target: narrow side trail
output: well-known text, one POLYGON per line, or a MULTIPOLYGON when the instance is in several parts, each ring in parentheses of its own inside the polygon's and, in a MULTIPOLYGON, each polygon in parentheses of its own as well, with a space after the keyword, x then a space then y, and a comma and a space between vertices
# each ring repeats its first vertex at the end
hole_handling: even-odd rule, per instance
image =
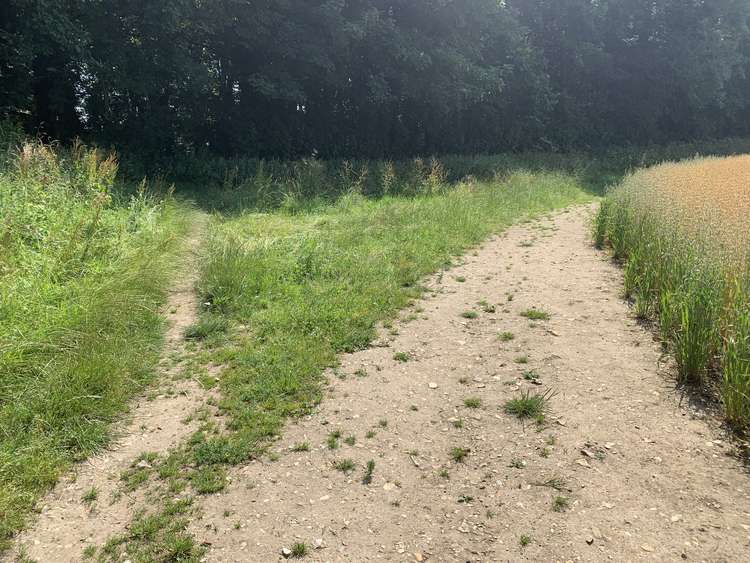
POLYGON ((204 214, 196 212, 185 245, 184 260, 164 308, 164 315, 168 325, 156 383, 147 396, 141 397, 134 403, 123 427, 116 431, 119 435, 109 449, 77 466, 40 504, 41 512, 33 526, 19 535, 16 544, 32 560, 42 562, 80 562, 85 546, 102 544, 108 537, 125 529, 132 517, 133 509, 142 499, 143 491, 122 492, 121 474, 139 462, 138 457, 145 452, 162 453, 181 442, 195 430, 196 423, 187 423, 186 418, 204 403, 207 394, 197 382, 178 377, 186 353, 183 331, 197 320, 198 302, 195 287, 198 274, 197 257, 207 220, 204 214), (82 497, 91 489, 97 490, 97 501, 88 505, 82 497))
POLYGON ((588 223, 593 207, 577 207, 536 223, 524 224, 488 241, 461 266, 429 281, 430 292, 370 349, 344 357, 317 412, 289 426, 274 447, 278 460, 251 463, 235 470, 224 493, 205 498, 202 518, 191 523, 191 530, 209 549, 205 560, 218 562, 282 560, 282 550, 304 541, 307 561, 727 561, 746 561, 750 552, 750 477, 733 457, 709 416, 680 401, 667 367, 660 373, 660 347, 635 321, 621 298, 621 271, 588 243, 588 223), (522 422, 504 411, 503 404, 525 392, 553 392, 545 423, 522 422), (531 307, 549 312, 549 321, 531 321, 520 314, 531 307), (370 485, 361 483, 368 460, 375 464, 370 485), (334 466, 345 459, 357 464, 351 472, 342 472, 334 466), (462 462, 451 458, 454 447, 469 450, 462 462), (462 313, 474 310, 478 318, 463 318, 462 313))

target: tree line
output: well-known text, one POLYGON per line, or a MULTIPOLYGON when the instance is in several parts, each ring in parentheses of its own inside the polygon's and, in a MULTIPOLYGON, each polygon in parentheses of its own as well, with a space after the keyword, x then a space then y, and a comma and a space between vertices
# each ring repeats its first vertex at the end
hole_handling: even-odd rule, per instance
POLYGON ((0 7, 0 117, 21 122, 29 133, 60 140, 82 137, 105 145, 156 155, 203 151, 219 154, 287 158, 309 155, 391 157, 436 153, 470 153, 528 149, 560 150, 632 143, 639 144, 749 134, 750 124, 750 0, 158 0, 5 0, 0 7))

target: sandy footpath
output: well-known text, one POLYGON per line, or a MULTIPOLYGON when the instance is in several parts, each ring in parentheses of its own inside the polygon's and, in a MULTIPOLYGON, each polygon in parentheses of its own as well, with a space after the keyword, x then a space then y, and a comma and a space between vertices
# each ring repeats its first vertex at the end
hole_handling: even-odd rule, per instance
POLYGON ((584 205, 536 223, 518 226, 484 243, 464 264, 428 282, 433 294, 403 313, 392 336, 387 329, 379 346, 342 358, 342 366, 330 375, 330 389, 317 413, 288 427, 275 448, 279 461, 254 463, 235 470, 227 491, 204 500, 204 518, 193 522, 192 532, 209 547, 208 562, 270 561, 283 559, 282 550, 304 541, 310 561, 711 561, 750 561, 750 479, 706 415, 681 403, 670 374, 659 372, 661 351, 651 334, 634 322, 621 296, 621 271, 588 242, 588 221, 594 207, 584 205), (553 392, 545 424, 523 423, 503 411, 504 402, 526 392, 553 392), (531 322, 519 313, 534 306, 550 313, 550 321, 531 322), (334 463, 350 458, 357 466, 348 474, 335 469, 334 463), (451 460, 450 451, 457 447, 471 450, 462 463, 451 460), (361 483, 368 460, 375 462, 371 485, 361 483), (337 450, 327 447, 328 435, 340 431, 337 450), (481 408, 467 408, 466 398, 480 398, 481 408), (309 443, 311 451, 293 452, 294 444, 309 443), (393 359, 397 351, 410 354, 408 363, 393 359), (498 335, 508 330, 516 337, 505 343, 498 335), (470 309, 478 313, 476 320, 462 317, 470 309), (538 381, 523 378, 531 369, 538 381))

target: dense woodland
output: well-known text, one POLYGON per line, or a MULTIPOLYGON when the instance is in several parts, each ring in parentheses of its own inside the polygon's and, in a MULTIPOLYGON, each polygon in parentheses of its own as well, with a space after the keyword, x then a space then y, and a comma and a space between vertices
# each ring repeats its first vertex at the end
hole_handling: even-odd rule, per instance
POLYGON ((560 150, 750 134, 750 0, 159 0, 4 0, 0 5, 0 117, 21 122, 29 134, 65 141, 78 136, 96 143, 154 155, 207 151, 214 154, 288 158, 310 155, 388 157, 436 153, 471 153, 529 149, 560 150))

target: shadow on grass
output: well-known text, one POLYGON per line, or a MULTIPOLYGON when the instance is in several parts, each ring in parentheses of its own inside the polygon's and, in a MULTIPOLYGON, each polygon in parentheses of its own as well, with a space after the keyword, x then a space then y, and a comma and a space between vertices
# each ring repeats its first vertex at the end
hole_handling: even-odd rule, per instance
POLYGON ((181 155, 147 166, 138 158, 124 159, 121 168, 133 179, 147 177, 159 179, 153 183, 165 185, 175 184, 178 194, 194 201, 206 211, 235 215, 248 211, 267 212, 282 208, 293 213, 315 210, 336 200, 346 193, 355 192, 374 199, 389 195, 416 196, 432 193, 439 186, 451 186, 467 181, 490 182, 519 171, 557 173, 575 177, 582 189, 592 195, 604 195, 609 187, 616 185, 631 171, 663 162, 681 160, 699 155, 723 156, 750 152, 750 138, 733 138, 723 140, 663 145, 622 147, 576 152, 528 152, 487 155, 449 155, 398 160, 355 160, 333 159, 265 160, 244 157, 228 158, 206 155, 181 155))

